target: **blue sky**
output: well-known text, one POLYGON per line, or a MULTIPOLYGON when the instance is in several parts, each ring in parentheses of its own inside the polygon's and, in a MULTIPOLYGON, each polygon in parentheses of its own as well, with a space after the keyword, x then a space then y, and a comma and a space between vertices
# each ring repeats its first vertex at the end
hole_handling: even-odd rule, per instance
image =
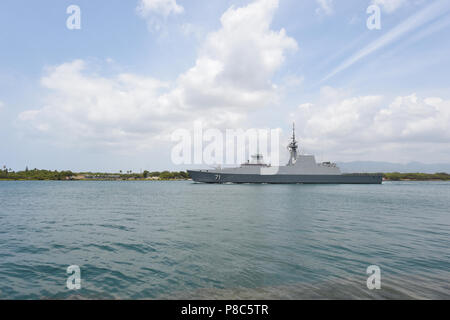
POLYGON ((177 128, 192 128, 194 121, 203 120, 206 126, 218 128, 281 128, 287 135, 291 121, 296 120, 300 142, 304 152, 314 153, 333 161, 370 160, 397 162, 421 161, 431 163, 450 163, 450 40, 450 2, 442 0, 304 0, 208 1, 204 0, 68 1, 39 1, 3 0, 0 9, 0 163, 17 170, 29 167, 96 171, 185 169, 171 164, 170 154, 173 144, 168 137, 177 128), (68 30, 66 8, 73 3, 81 8, 81 30, 68 30), (366 25, 368 6, 377 4, 381 13, 381 30, 369 30, 366 25))

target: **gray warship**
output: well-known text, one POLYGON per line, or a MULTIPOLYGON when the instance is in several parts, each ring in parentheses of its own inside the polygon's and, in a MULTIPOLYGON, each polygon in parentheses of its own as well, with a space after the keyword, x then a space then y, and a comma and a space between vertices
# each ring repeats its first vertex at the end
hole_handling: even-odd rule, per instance
POLYGON ((290 153, 290 157, 286 166, 273 166, 264 163, 263 155, 259 154, 253 155, 250 160, 238 167, 232 168, 220 168, 205 170, 187 170, 193 181, 205 183, 235 183, 240 184, 244 183, 267 184, 382 184, 382 174, 367 174, 361 173, 347 174, 343 174, 335 163, 327 162, 317 163, 315 159, 314 155, 304 155, 298 154, 298 143, 295 137, 295 126, 294 124, 292 137, 288 147, 290 153))

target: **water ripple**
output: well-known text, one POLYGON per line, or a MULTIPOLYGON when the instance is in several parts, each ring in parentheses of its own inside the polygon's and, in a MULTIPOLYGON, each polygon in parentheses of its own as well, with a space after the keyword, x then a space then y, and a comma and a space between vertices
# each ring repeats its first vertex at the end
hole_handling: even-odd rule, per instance
POLYGON ((0 299, 315 299, 449 299, 450 242, 449 183, 387 183, 380 186, 322 185, 205 185, 186 182, 103 182, 81 183, 49 182, 0 182, 0 299), (376 264, 381 268, 382 289, 371 291, 366 288, 366 267, 376 264), (70 264, 81 267, 82 290, 70 291, 66 288, 67 268, 70 264))

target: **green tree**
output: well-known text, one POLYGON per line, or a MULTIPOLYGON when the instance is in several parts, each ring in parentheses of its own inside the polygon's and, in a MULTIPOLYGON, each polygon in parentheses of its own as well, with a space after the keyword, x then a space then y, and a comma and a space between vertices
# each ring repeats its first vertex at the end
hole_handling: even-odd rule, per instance
POLYGON ((174 178, 174 176, 171 172, 167 171, 165 171, 161 173, 159 177, 162 179, 167 179, 165 180, 172 179, 174 178))

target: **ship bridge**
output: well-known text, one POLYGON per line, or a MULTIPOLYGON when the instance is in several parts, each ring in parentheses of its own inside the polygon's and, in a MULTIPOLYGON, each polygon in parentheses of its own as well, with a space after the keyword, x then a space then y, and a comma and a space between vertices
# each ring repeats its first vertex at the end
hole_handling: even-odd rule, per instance
POLYGON ((242 162, 241 167, 252 166, 268 167, 270 165, 265 164, 263 159, 263 155, 261 154, 256 154, 251 156, 251 160, 249 160, 245 163, 243 163, 242 162))

